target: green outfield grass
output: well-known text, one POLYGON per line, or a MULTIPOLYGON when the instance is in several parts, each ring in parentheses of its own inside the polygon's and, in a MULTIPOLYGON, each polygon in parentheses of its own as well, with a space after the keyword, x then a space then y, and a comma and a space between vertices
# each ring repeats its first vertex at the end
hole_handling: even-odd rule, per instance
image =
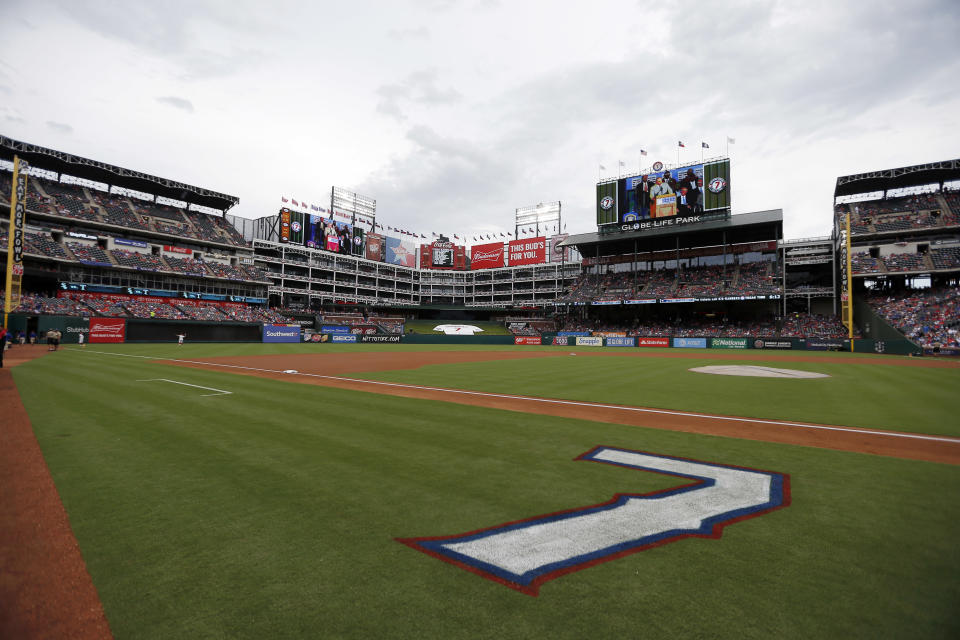
MULTIPOLYGON (((548 417, 265 380, 100 353, 200 359, 222 355, 378 350, 386 345, 185 345, 73 347, 15 368, 13 373, 116 638, 303 638, 557 638, 694 637, 724 638, 958 637, 960 503, 960 467, 841 452, 548 417), (719 540, 685 539, 546 582, 535 599, 400 545, 394 538, 455 534, 607 500, 617 492, 648 492, 679 484, 673 477, 572 460, 598 444, 788 473, 791 478, 792 506, 727 527, 719 540), (158 378, 229 391, 233 394, 202 397, 208 390, 149 380, 158 378)), ((829 385, 801 395, 774 384, 752 394, 728 380, 685 373, 696 361, 580 357, 436 367, 374 376, 423 383, 633 404, 652 404, 654 389, 687 409, 724 413, 821 411, 829 422, 885 426, 889 415, 914 418, 915 431, 956 432, 956 399, 923 390, 924 386, 956 387, 956 371, 827 363, 783 365, 828 371, 837 386, 857 385, 842 409, 829 385), (940 430, 907 405, 912 402, 953 425, 940 430)), ((773 381, 801 386, 815 381, 773 381)))

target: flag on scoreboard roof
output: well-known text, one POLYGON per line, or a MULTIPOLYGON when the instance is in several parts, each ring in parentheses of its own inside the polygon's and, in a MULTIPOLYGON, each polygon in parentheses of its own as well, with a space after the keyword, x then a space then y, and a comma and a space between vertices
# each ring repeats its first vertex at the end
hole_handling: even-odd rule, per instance
POLYGON ((290 201, 287 198, 283 197, 281 197, 282 202, 287 203, 290 201))
POLYGON ((685 148, 685 144, 681 141, 678 141, 678 146, 684 148, 685 148))
POLYGON ((702 142, 701 144, 703 149, 709 149, 709 145, 705 142, 702 142))
POLYGON ((599 166, 600 169, 605 171, 606 169, 606 167, 601 164, 599 166))
POLYGON ((727 139, 728 144, 733 144, 735 143, 735 139, 731 137, 728 136, 727 139))
POLYGON ((642 149, 640 151, 640 155, 643 156, 647 156, 647 151, 642 149))
POLYGON ((292 200, 292 204, 296 206, 299 206, 298 202, 296 200, 292 200))

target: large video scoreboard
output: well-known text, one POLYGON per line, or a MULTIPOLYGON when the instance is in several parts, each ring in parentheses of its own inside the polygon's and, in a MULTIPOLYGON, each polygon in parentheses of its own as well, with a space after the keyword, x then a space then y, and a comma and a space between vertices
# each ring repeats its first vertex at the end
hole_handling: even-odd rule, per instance
POLYGON ((657 161, 648 171, 597 184, 597 224, 602 232, 632 231, 690 224, 726 218, 730 216, 730 166, 729 157, 700 163, 668 167, 657 161))

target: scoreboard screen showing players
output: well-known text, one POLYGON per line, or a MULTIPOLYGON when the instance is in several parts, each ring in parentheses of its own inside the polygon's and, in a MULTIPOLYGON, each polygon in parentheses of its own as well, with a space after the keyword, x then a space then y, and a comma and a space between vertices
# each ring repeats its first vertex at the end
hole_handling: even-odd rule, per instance
POLYGON ((724 159, 669 168, 658 162, 642 173, 597 184, 597 223, 599 227, 614 230, 631 231, 681 225, 725 218, 730 214, 730 181, 729 159, 724 159))

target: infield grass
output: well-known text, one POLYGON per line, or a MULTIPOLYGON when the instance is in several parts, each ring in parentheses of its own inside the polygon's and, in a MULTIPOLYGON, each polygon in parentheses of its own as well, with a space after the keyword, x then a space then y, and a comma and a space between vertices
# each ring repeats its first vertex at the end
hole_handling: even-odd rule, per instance
MULTIPOLYGON (((538 638, 709 637, 713 638, 958 637, 960 467, 866 455, 549 417, 309 386, 67 349, 13 369, 15 378, 116 638, 226 637, 235 638, 538 638), (719 540, 687 539, 590 568, 547 583, 535 599, 402 546, 394 537, 448 535, 607 500, 616 492, 648 492, 678 484, 671 477, 572 460, 599 444, 789 473, 793 499, 790 507, 727 527, 719 540), (163 382, 137 382, 158 377, 229 391, 233 395, 201 396, 210 391, 163 382)), ((541 394, 575 398, 585 390, 572 376, 605 378, 589 389, 611 402, 637 404, 635 371, 610 369, 618 358, 571 358, 426 368, 403 376, 443 377, 445 384, 491 385, 504 374, 511 393, 526 393, 533 376, 555 380, 541 394)), ((190 358, 249 353, 303 352, 299 345, 130 345, 110 349, 122 353, 190 358)), ((684 373, 662 358, 641 383, 685 386, 684 373)), ((870 397, 851 395, 849 402, 869 412, 870 397)), ((926 371, 942 376, 953 371, 895 369, 896 374, 926 371)), ((821 402, 823 390, 802 402, 821 402)), ((721 392, 710 406, 724 406, 721 392)), ((687 410, 696 396, 687 389, 687 410)))

